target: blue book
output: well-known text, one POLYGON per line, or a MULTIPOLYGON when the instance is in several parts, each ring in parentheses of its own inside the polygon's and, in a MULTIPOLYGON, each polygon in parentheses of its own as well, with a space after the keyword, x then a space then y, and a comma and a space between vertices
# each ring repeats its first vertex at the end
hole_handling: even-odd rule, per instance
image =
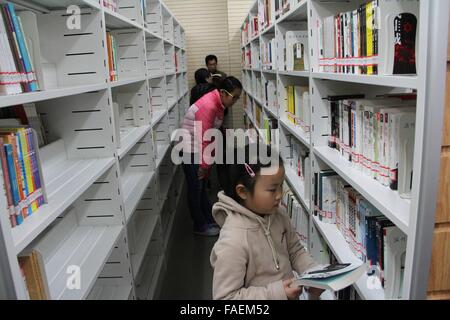
MULTIPOLYGON (((23 59, 28 79, 28 74, 33 74, 33 79, 35 79, 34 70, 32 70, 31 61, 25 42, 25 38, 18 20, 13 4, 8 2, 6 6, 10 14, 12 20, 13 26, 15 30, 19 47, 20 53, 23 59)), ((36 81, 31 81, 33 82, 28 82, 29 87, 31 91, 37 91, 38 87, 36 81)))
MULTIPOLYGON (((17 154, 19 165, 21 172, 17 174, 21 177, 23 193, 24 193, 24 197, 23 201, 26 201, 29 195, 27 182, 26 175, 25 165, 24 160, 24 156, 21 139, 19 134, 16 132, 13 134, 15 135, 17 154)), ((30 206, 27 206, 27 212, 29 216, 31 207, 30 206)))
MULTIPOLYGON (((19 189, 18 189, 16 172, 15 169, 13 153, 13 148, 11 144, 4 144, 8 169, 9 176, 13 200, 15 208, 19 203, 20 201, 19 189)), ((16 211, 16 219, 17 225, 21 224, 23 222, 23 218, 22 217, 21 212, 16 211)))
MULTIPOLYGON (((32 129, 28 128, 30 129, 27 129, 27 135, 28 143, 30 150, 30 157, 32 168, 33 177, 35 185, 35 190, 37 190, 41 189, 40 173, 39 170, 38 163, 36 155, 36 151, 34 143, 34 138, 32 129)), ((38 199, 38 202, 39 206, 43 206, 43 198, 41 195, 38 199)))

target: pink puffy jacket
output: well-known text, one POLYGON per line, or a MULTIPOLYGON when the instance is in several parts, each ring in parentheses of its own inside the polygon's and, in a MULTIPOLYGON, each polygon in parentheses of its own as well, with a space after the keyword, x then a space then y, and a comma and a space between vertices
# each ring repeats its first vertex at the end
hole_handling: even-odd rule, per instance
MULTIPOLYGON (((192 105, 188 110, 183 121, 182 128, 188 130, 191 136, 191 149, 193 153, 199 153, 198 145, 201 145, 202 152, 212 142, 203 139, 204 133, 209 129, 214 128, 219 129, 223 122, 225 108, 221 101, 219 90, 215 90, 206 94, 192 105), (196 137, 194 133, 194 126, 195 122, 201 122, 202 127, 197 133, 196 137)), ((209 165, 205 162, 204 155, 202 153, 200 166, 205 169, 209 169, 209 165)))

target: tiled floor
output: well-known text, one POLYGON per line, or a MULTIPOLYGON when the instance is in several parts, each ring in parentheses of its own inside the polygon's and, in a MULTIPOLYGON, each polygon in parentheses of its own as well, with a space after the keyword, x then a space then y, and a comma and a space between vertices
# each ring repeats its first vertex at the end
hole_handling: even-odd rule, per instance
MULTIPOLYGON (((187 205, 186 197, 181 204, 174 223, 173 234, 167 265, 167 271, 162 286, 160 299, 187 300, 203 300, 212 298, 212 269, 209 261, 211 250, 218 237, 205 237, 195 236, 192 232, 192 223, 187 205)), ((210 198, 213 204, 216 200, 217 190, 215 186, 217 186, 215 177, 212 177, 212 189, 210 193, 210 198)))

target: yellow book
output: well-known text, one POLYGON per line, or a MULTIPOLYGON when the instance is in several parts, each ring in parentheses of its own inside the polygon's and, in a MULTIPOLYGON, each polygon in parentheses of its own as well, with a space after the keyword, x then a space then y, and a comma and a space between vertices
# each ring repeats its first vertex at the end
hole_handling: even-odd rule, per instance
POLYGON ((295 115, 295 101, 294 90, 294 86, 287 86, 287 97, 288 107, 287 109, 288 113, 288 117, 289 121, 295 124, 295 119, 293 115, 295 115))
MULTIPOLYGON (((370 57, 373 55, 373 2, 370 2, 366 4, 366 31, 367 29, 366 36, 367 56, 370 57)), ((373 65, 372 67, 371 65, 367 67, 367 74, 371 76, 374 72, 373 71, 373 65)))
MULTIPOLYGON (((21 143, 22 153, 24 160, 26 175, 27 186, 29 194, 31 194, 35 191, 33 181, 33 172, 31 163, 30 154, 29 150, 30 150, 27 137, 26 130, 22 128, 17 132, 20 136, 21 143)), ((31 204, 31 213, 36 211, 38 207, 37 202, 38 201, 33 201, 31 204)))
POLYGON ((29 295, 31 300, 46 300, 50 299, 50 294, 45 269, 43 258, 41 254, 37 250, 33 250, 22 254, 18 258, 20 267, 24 274, 25 280, 29 295))

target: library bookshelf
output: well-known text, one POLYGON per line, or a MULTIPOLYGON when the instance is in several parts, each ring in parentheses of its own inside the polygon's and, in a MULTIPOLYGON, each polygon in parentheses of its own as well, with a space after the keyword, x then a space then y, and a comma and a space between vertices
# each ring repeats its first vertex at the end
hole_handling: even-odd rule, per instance
MULTIPOLYGON (((19 225, 12 228, 2 208, 0 225, 2 265, 0 269, 5 280, 0 287, 0 296, 10 299, 29 299, 28 291, 17 258, 30 251, 38 251, 42 259, 42 266, 49 299, 152 299, 158 297, 165 271, 166 251, 176 208, 184 185, 178 170, 170 160, 170 135, 180 124, 189 105, 187 77, 186 39, 185 30, 161 0, 120 0, 116 1, 88 0, 62 1, 34 0, 30 1, 12 1, 18 14, 31 11, 36 28, 34 43, 39 49, 39 56, 33 57, 40 82, 40 91, 0 96, 0 108, 32 103, 43 121, 50 143, 39 149, 47 202, 19 225), (114 37, 116 44, 115 78, 111 77, 109 66, 108 33, 114 37), (81 19, 79 29, 71 30, 65 25, 69 16, 81 19), (80 275, 73 288, 68 285, 68 276, 80 275), (67 11, 72 4, 80 8, 79 12, 67 11), (115 6, 103 4, 116 2, 115 6)), ((6 199, 2 184, 0 206, 6 208, 6 199)))
MULTIPOLYGON (((310 155, 306 170, 310 173, 302 182, 291 168, 286 169, 286 179, 298 201, 309 214, 309 232, 307 248, 316 259, 320 261, 324 251, 328 250, 340 262, 350 262, 358 259, 343 235, 334 224, 325 223, 315 214, 314 197, 315 184, 313 175, 325 170, 333 170, 337 175, 406 235, 407 241, 401 299, 425 299, 429 270, 438 177, 440 142, 444 106, 446 49, 449 7, 445 1, 389 1, 379 0, 380 13, 378 17, 379 39, 378 74, 373 74, 334 72, 324 60, 324 41, 336 39, 327 34, 322 24, 326 17, 356 10, 367 1, 275 0, 256 0, 249 10, 241 29, 242 35, 242 75, 245 94, 244 101, 244 117, 248 128, 256 128, 262 139, 266 139, 264 123, 267 119, 275 124, 280 153, 286 164, 292 156, 293 142, 310 155), (364 94, 366 99, 372 99, 383 94, 417 94, 414 145, 412 187, 410 199, 402 198, 398 191, 391 190, 357 169, 337 151, 328 146, 329 136, 330 107, 326 97, 336 95, 364 94), (388 73, 389 58, 388 49, 391 40, 387 35, 387 22, 386 5, 394 5, 393 12, 414 11, 417 17, 416 72, 408 75, 388 73), (305 122, 293 123, 288 120, 288 99, 285 87, 292 86, 308 87, 305 122), (308 50, 302 51, 305 66, 296 69, 288 66, 287 57, 289 49, 286 45, 292 30, 307 37, 305 44, 308 50)), ((360 299, 387 299, 384 288, 370 286, 368 273, 355 283, 354 288, 360 299)), ((329 59, 339 66, 339 59, 329 59)), ((346 60, 349 65, 355 62, 346 60)))

